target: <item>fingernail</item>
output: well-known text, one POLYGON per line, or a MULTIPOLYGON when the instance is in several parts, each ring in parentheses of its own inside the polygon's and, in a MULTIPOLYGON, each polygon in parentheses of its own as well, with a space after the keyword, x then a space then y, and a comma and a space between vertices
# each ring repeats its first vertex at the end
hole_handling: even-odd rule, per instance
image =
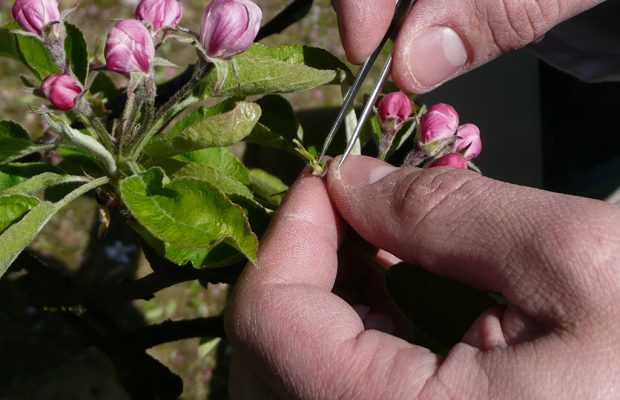
POLYGON ((422 33, 413 39, 409 46, 409 60, 408 69, 414 80, 422 87, 428 89, 432 88, 442 83, 456 73, 467 61, 467 52, 461 39, 455 31, 446 27, 433 27, 422 33))
POLYGON ((372 184, 399 169, 384 162, 368 157, 351 156, 342 165, 339 172, 339 178, 344 183, 353 186, 364 186, 372 184))

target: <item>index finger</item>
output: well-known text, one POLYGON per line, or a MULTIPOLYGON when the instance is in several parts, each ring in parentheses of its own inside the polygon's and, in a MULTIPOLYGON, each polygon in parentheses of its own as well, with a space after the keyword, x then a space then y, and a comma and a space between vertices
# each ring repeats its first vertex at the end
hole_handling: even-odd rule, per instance
POLYGON ((395 0, 332 0, 338 17, 338 23, 342 42, 348 59, 353 63, 360 64, 377 48, 381 40, 387 31, 391 22, 395 8, 395 0))
POLYGON ((238 283, 226 316, 226 325, 228 336, 236 348, 256 361, 258 374, 283 398, 366 398, 371 391, 376 398, 394 398, 394 386, 413 394, 418 393, 436 369, 440 359, 429 351, 378 331, 364 331, 364 326, 357 314, 347 303, 331 292, 336 274, 340 218, 332 206, 324 183, 320 178, 304 175, 293 186, 274 219, 268 233, 261 244, 257 267, 249 266, 238 283), (399 356, 407 355, 407 363, 399 356))

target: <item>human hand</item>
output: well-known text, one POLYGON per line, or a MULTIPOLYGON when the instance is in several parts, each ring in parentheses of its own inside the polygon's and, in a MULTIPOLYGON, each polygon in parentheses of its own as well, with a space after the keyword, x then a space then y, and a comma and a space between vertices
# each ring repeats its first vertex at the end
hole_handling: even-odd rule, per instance
POLYGON ((226 319, 227 334, 237 350, 231 388, 232 398, 341 399, 616 399, 620 390, 620 289, 620 209, 598 201, 562 195, 498 182, 468 171, 439 168, 425 169, 398 169, 369 157, 351 157, 337 173, 333 162, 326 181, 305 174, 293 185, 260 247, 257 267, 248 267, 238 283, 226 319), (366 329, 355 309, 332 290, 346 261, 337 254, 345 220, 365 241, 410 263, 489 292, 503 293, 509 304, 486 311, 445 358, 388 333, 366 329))
MULTIPOLYGON (((522 47, 538 39, 555 25, 603 1, 599 0, 479 0, 462 1, 447 0, 417 0, 396 41, 392 77, 403 90, 418 93, 425 93, 446 81, 481 65, 503 53, 522 47)), ((395 5, 395 0, 332 0, 337 13, 342 41, 348 58, 355 63, 362 63, 377 46, 387 30, 393 16, 395 5)))

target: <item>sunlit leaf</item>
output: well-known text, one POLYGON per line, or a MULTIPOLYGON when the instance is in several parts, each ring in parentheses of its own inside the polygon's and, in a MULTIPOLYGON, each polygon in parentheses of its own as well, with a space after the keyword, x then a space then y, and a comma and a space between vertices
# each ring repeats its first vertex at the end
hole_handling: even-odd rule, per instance
POLYGON ((220 114, 222 105, 211 107, 202 107, 179 121, 169 132, 156 136, 148 142, 144 151, 149 157, 156 159, 210 147, 217 147, 230 145, 238 142, 249 135, 262 113, 258 104, 247 102, 236 102, 232 109, 220 114))
POLYGON ((206 181, 189 178, 179 178, 169 182, 162 169, 155 167, 140 175, 129 177, 121 182, 121 192, 123 200, 137 221, 154 236, 164 242, 186 249, 211 249, 223 242, 236 248, 253 262, 256 256, 257 240, 251 229, 243 209, 229 200, 221 191, 206 181))
MULTIPOLYGON (((271 93, 285 93, 306 90, 337 81, 339 75, 337 71, 338 67, 330 64, 322 58, 317 62, 316 58, 320 58, 315 54, 322 51, 318 49, 311 49, 301 46, 290 46, 286 45, 266 46, 255 44, 249 50, 235 57, 237 75, 231 61, 229 65, 229 73, 220 91, 216 93, 217 74, 215 70, 211 71, 201 82, 194 91, 194 95, 198 97, 223 97, 257 95, 271 93), (319 66, 312 68, 313 61, 319 66)), ((327 60, 326 52, 322 54, 327 60)))

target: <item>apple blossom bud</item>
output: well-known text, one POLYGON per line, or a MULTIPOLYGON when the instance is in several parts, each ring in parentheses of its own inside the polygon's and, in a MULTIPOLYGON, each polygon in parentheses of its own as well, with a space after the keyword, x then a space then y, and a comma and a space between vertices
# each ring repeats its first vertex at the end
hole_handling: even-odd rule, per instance
POLYGON ((402 92, 392 92, 383 97, 378 106, 377 110, 380 120, 384 123, 390 119, 395 119, 396 124, 400 124, 412 114, 412 107, 411 100, 402 92))
POLYGON ((135 16, 137 20, 150 23, 152 27, 153 31, 157 32, 161 29, 167 27, 176 28, 182 17, 183 11, 181 6, 178 0, 143 0, 137 5, 135 16))
POLYGON ((138 21, 134 19, 118 21, 108 34, 105 50, 105 57, 108 69, 121 73, 143 72, 148 74, 152 66, 155 54, 154 42, 148 30, 138 21))
POLYGON ((200 39, 208 56, 214 58, 227 59, 246 50, 253 42, 259 30, 262 16, 261 10, 252 0, 213 0, 206 8, 201 21, 200 39))
POLYGON ((421 118, 421 140, 423 144, 427 144, 436 140, 448 138, 454 135, 459 125, 459 117, 457 112, 451 105, 442 103, 431 106, 425 115, 421 118))
POLYGON ((464 155, 465 159, 470 160, 477 157, 481 153, 482 145, 479 128, 473 124, 464 124, 459 127, 456 134, 459 138, 456 143, 456 150, 464 155))
POLYGON ((41 91, 48 100, 56 107, 61 110, 66 111, 73 109, 75 106, 77 99, 82 92, 81 86, 70 76, 65 74, 58 73, 49 76, 45 78, 40 87, 41 91))
POLYGON ((34 34, 41 35, 44 27, 52 22, 61 20, 57 0, 16 0, 12 8, 12 12, 13 16, 19 25, 24 29, 34 34))
POLYGON ((435 160, 429 164, 429 168, 445 166, 455 168, 463 169, 467 169, 468 167, 467 161, 464 156, 460 153, 449 153, 435 160))

